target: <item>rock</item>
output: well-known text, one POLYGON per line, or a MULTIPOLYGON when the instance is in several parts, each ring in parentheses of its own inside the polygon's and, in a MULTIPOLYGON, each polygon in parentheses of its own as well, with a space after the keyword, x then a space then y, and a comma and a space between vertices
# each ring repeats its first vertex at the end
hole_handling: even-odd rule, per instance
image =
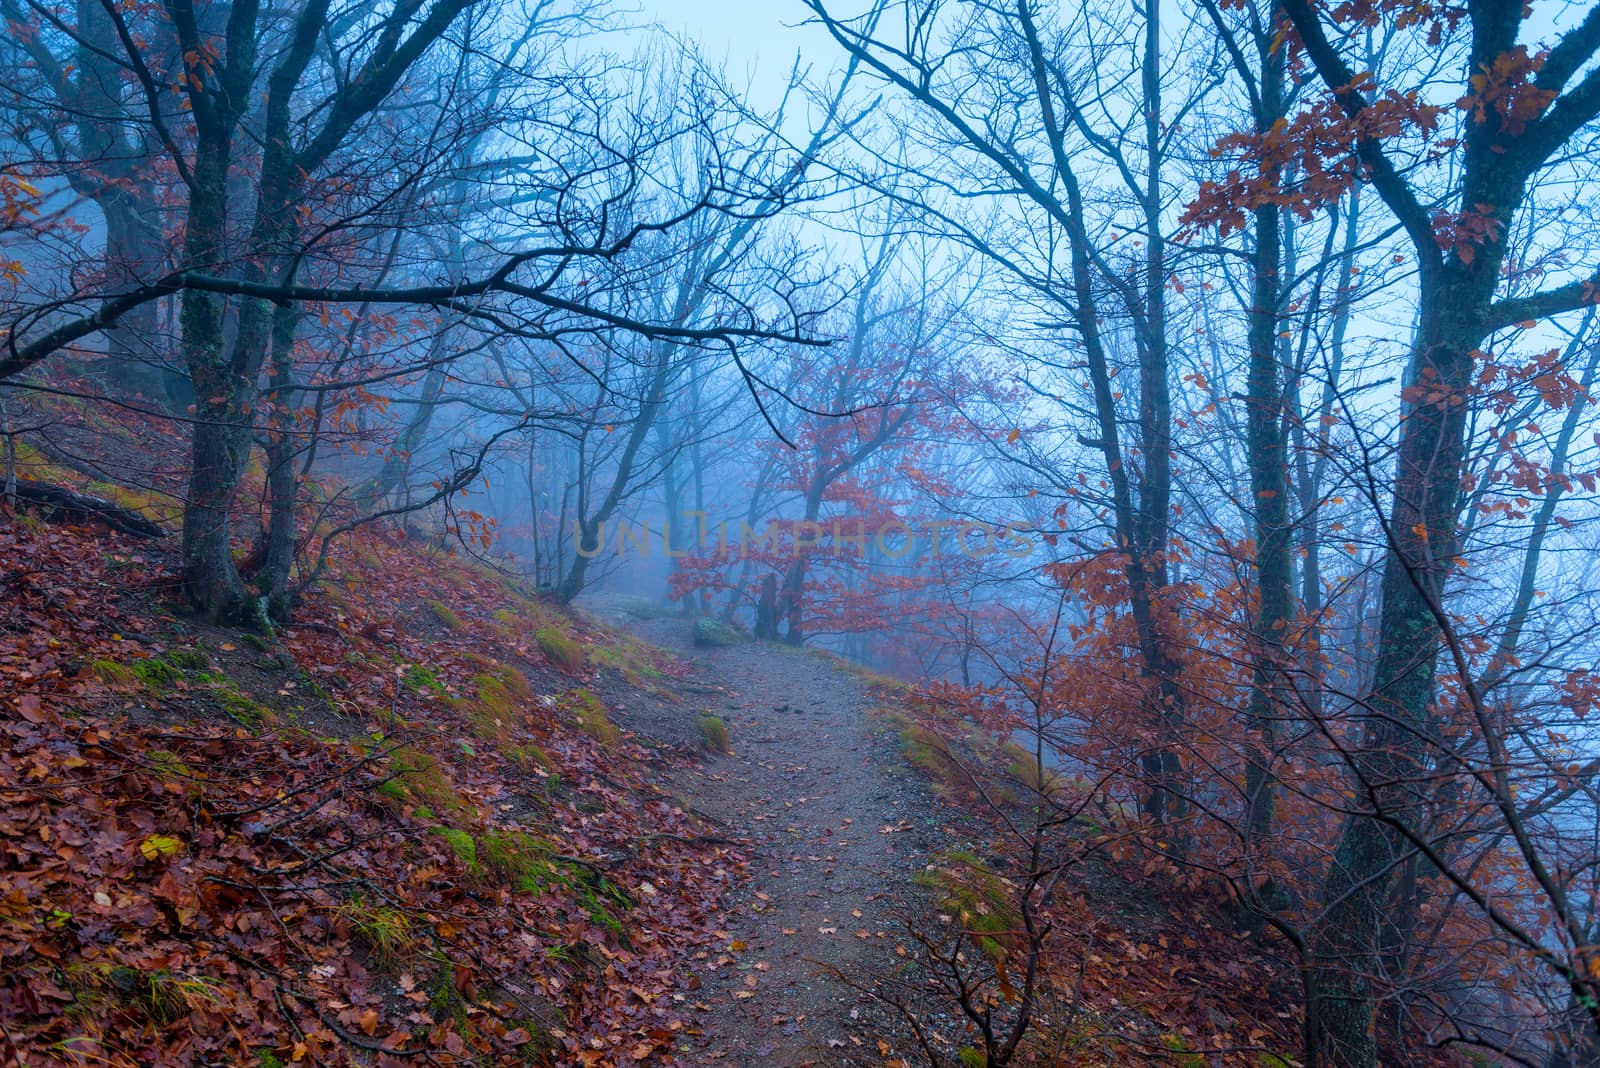
POLYGON ((743 644, 750 640, 743 631, 735 627, 710 618, 704 617, 696 620, 694 625, 693 644, 698 647, 723 647, 743 644))

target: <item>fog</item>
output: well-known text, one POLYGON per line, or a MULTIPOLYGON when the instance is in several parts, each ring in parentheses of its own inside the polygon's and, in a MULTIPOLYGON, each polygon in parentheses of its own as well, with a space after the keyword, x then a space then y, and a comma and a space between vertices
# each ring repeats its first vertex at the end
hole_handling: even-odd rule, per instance
POLYGON ((137 425, 175 449, 161 467, 123 474, 179 502, 184 597, 207 618, 267 627, 292 621, 341 544, 379 526, 482 562, 560 605, 712 618, 764 641, 811 647, 922 691, 973 730, 1016 743, 1075 780, 1153 856, 1195 872, 1274 932, 1305 974, 1308 1055, 1340 1066, 1458 1045, 1505 1064, 1595 1064, 1600 739, 1586 722, 1596 691, 1597 261, 1595 149, 1600 92, 1595 9, 1539 3, 1523 16, 1381 4, 999 4, 938 0, 658 1, 631 9, 578 0, 457 0, 378 6, 305 1, 259 12, 222 3, 6 8, 0 427, 14 474, 17 441, 70 453, 96 423, 137 425))

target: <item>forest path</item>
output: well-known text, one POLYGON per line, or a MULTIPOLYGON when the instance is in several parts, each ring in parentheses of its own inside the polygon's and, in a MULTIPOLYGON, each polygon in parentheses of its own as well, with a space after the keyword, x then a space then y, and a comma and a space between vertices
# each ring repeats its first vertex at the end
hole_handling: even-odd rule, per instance
POLYGON ((628 618, 601 601, 590 606, 642 638, 687 660, 692 673, 680 683, 683 705, 621 710, 620 719, 637 732, 669 745, 698 744, 697 717, 703 710, 722 717, 729 729, 731 754, 706 753, 698 764, 671 769, 666 785, 740 841, 750 855, 749 879, 734 896, 724 928, 729 937, 702 962, 698 1030, 680 1050, 680 1064, 779 1066, 883 1064, 877 1043, 879 1010, 834 973, 864 978, 900 963, 897 910, 918 893, 911 880, 939 839, 939 811, 924 782, 901 762, 896 730, 870 711, 880 704, 862 683, 823 657, 798 649, 767 644, 695 649, 687 620, 628 618))

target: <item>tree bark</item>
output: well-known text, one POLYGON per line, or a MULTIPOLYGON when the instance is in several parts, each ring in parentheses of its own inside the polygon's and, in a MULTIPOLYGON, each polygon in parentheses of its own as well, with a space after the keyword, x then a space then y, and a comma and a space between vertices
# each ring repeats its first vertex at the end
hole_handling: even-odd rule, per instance
POLYGON ((290 575, 298 550, 297 509, 299 480, 295 471, 298 454, 298 397, 295 390, 294 345, 300 311, 291 305, 274 309, 272 336, 272 413, 267 449, 267 486, 270 506, 265 562, 257 585, 267 600, 267 610, 272 620, 287 621, 292 613, 290 575))
MULTIPOLYGON (((1482 277, 1482 268, 1452 271, 1438 286, 1424 285, 1422 322, 1408 375, 1389 526, 1389 545, 1381 584, 1378 650, 1361 742, 1351 761, 1371 814, 1352 815, 1342 828, 1323 891, 1324 915, 1311 945, 1317 982, 1319 1032, 1311 1036, 1311 1049, 1336 1068, 1377 1068, 1379 1055, 1373 1024, 1376 1004, 1383 993, 1375 985, 1383 919, 1394 875, 1408 853, 1403 837, 1390 820, 1418 826, 1417 785, 1423 779, 1429 704, 1434 694, 1437 657, 1442 636, 1434 614, 1456 554, 1456 513, 1475 346, 1482 337, 1495 276, 1482 277)), ((1487 248, 1477 253, 1498 268, 1499 256, 1487 248)))
MULTIPOLYGON (((1253 673, 1246 724, 1254 735, 1246 771, 1247 826, 1251 840, 1260 841, 1273 831, 1275 803, 1272 768, 1277 737, 1278 697, 1284 686, 1285 646, 1294 617, 1291 529, 1288 513, 1288 462, 1278 351, 1284 244, 1279 207, 1270 203, 1254 209, 1253 277, 1247 330, 1249 357, 1246 404, 1247 444, 1255 528, 1256 607, 1251 626, 1253 673)), ((1255 120, 1258 133, 1267 133, 1283 115, 1283 47, 1272 36, 1258 36, 1257 45, 1261 77, 1255 120)), ((1264 180, 1274 184, 1280 175, 1270 170, 1264 180)))

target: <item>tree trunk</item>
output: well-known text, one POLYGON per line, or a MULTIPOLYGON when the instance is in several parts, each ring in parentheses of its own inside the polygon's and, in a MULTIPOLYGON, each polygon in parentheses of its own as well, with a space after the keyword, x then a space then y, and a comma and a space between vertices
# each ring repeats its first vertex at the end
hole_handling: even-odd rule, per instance
MULTIPOLYGON (((779 612, 785 617, 784 641, 792 645, 799 645, 804 643, 804 587, 810 559, 803 553, 796 538, 791 543, 794 556, 787 571, 778 599, 779 612)), ((808 491, 802 521, 814 528, 819 516, 826 489, 844 468, 829 476, 820 470, 808 491)))
MULTIPOLYGON (((130 289, 149 281, 161 265, 161 244, 153 226, 157 208, 145 193, 150 187, 143 184, 131 183, 109 190, 98 200, 106 221, 106 257, 107 280, 113 287, 130 289)), ((107 332, 108 380, 118 390, 158 403, 170 403, 164 355, 160 352, 156 302, 146 302, 123 314, 107 332)))
POLYGON ((1339 396, 1344 358, 1344 343, 1353 304, 1355 254, 1359 233, 1361 186, 1351 189, 1342 248, 1336 263, 1336 298, 1332 313, 1329 366, 1318 405, 1315 435, 1308 436, 1297 390, 1287 398, 1295 407, 1292 428, 1295 437, 1296 485, 1302 519, 1299 526, 1299 548, 1303 558, 1299 607, 1305 619, 1300 640, 1301 699, 1309 719, 1320 720, 1324 711, 1324 667, 1322 653, 1322 581, 1320 563, 1321 528, 1319 520, 1336 402, 1339 396))
POLYGON ((581 594, 585 584, 590 561, 600 548, 599 536, 624 499, 633 475, 640 451, 664 405, 666 389, 673 369, 673 346, 662 344, 656 354, 658 362, 623 450, 607 494, 591 516, 579 518, 579 536, 575 541, 575 555, 571 566, 557 589, 557 596, 561 603, 569 604, 581 594))
POLYGON ((756 610, 754 635, 757 641, 769 641, 776 640, 778 636, 777 580, 775 575, 769 573, 763 577, 760 594, 756 610))
MULTIPOLYGON (((1379 1055, 1374 1028, 1381 926, 1395 872, 1408 853, 1403 837, 1390 820, 1417 826, 1417 785, 1423 775, 1429 704, 1434 694, 1436 663, 1442 635, 1434 615, 1456 552, 1455 529, 1474 348, 1481 336, 1494 276, 1481 280, 1479 269, 1464 277, 1458 270, 1435 287, 1424 284, 1422 322, 1407 377, 1387 553, 1382 580, 1378 649, 1362 740, 1351 761, 1374 813, 1351 815, 1343 825, 1324 888, 1324 914, 1312 941, 1319 1031, 1310 1036, 1312 1051, 1334 1068, 1377 1068, 1379 1055)), ((1479 251, 1497 267, 1499 258, 1479 251)))
POLYGON ((397 489, 406 488, 413 455, 423 444, 442 395, 447 378, 445 369, 439 362, 443 357, 448 329, 436 334, 426 358, 433 364, 426 373, 418 400, 411 416, 389 455, 385 459, 378 473, 360 495, 367 507, 377 508, 397 489))
POLYGON ((580 522, 574 541, 574 558, 566 574, 556 589, 556 596, 561 604, 569 604, 581 594, 585 586, 589 564, 602 548, 601 537, 607 517, 580 522))
MULTIPOLYGON (((1257 603, 1251 629, 1253 676, 1246 723, 1253 735, 1246 772, 1247 828, 1251 839, 1258 841, 1272 833, 1274 818, 1273 766, 1277 735, 1278 695, 1283 689, 1284 648, 1293 620, 1291 525, 1288 516, 1288 467, 1278 351, 1281 293, 1280 275, 1284 249, 1280 210, 1275 204, 1255 209, 1253 275, 1248 324, 1249 365, 1246 398, 1247 442, 1255 528, 1255 572, 1257 603)), ((1283 49, 1272 37, 1256 41, 1262 71, 1259 108, 1255 117, 1258 132, 1266 133, 1282 116, 1283 49)))
MULTIPOLYGON (((196 416, 192 437, 189 483, 183 518, 183 587, 193 605, 216 621, 249 619, 254 616, 232 555, 230 515, 234 490, 244 466, 250 440, 250 412, 255 396, 254 384, 233 374, 226 357, 223 329, 224 300, 216 295, 186 288, 181 297, 182 352, 196 391, 196 416)), ((214 264, 222 258, 229 154, 227 142, 212 140, 197 149, 185 237, 185 261, 194 264, 214 264)))
POLYGON ((296 431, 298 400, 294 386, 294 344, 299 312, 293 305, 274 309, 272 339, 272 422, 267 450, 268 465, 267 478, 270 507, 265 564, 258 585, 267 602, 267 609, 272 619, 282 622, 289 620, 292 606, 289 579, 298 548, 297 517, 298 479, 296 473, 296 461, 299 451, 296 431))

